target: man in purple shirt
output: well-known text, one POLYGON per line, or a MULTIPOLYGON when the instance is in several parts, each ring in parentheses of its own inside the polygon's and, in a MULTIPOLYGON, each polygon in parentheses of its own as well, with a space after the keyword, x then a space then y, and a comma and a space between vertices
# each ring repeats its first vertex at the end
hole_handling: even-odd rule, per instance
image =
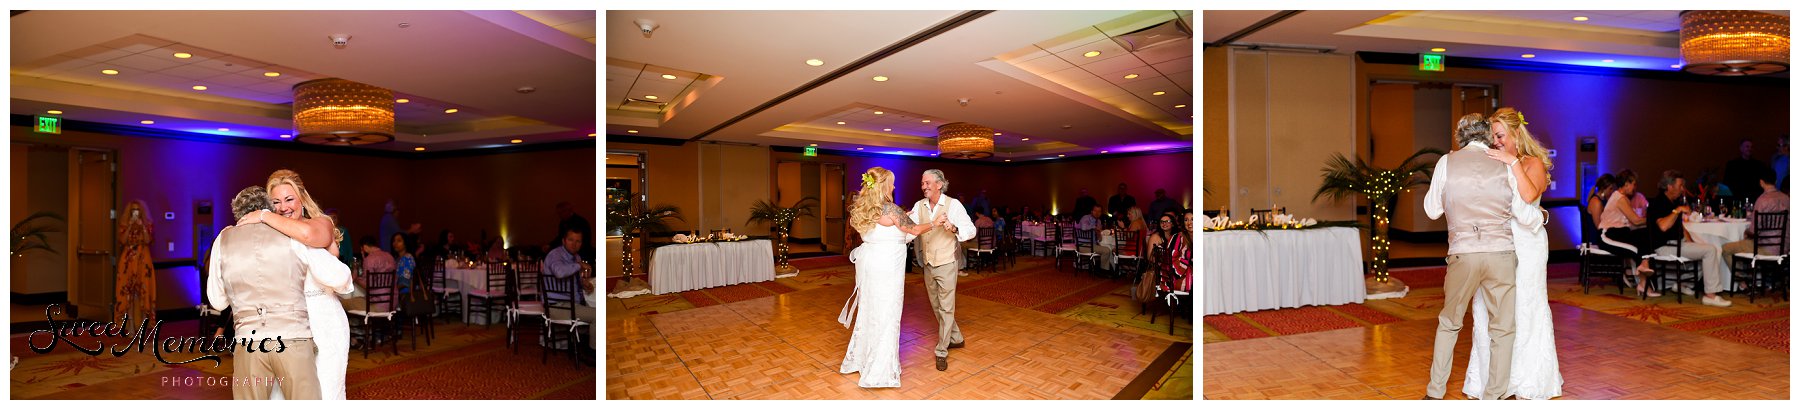
MULTIPOLYGON (((583 233, 578 227, 566 226, 562 228, 562 245, 551 250, 544 259, 544 270, 555 278, 566 278, 572 275, 584 275, 593 272, 591 265, 579 259, 578 252, 582 249, 583 233)), ((578 290, 576 296, 558 292, 546 292, 546 300, 553 302, 575 303, 575 318, 591 324, 595 323, 595 310, 593 306, 582 303, 583 293, 578 290)), ((567 320, 567 317, 561 317, 562 311, 551 310, 551 320, 567 320)))
MULTIPOLYGON (((1763 170, 1759 178, 1759 184, 1762 190, 1752 207, 1751 225, 1746 233, 1753 238, 1755 231, 1755 214, 1776 213, 1784 213, 1788 211, 1789 196, 1778 189, 1776 173, 1772 170, 1763 170)), ((1747 254, 1751 252, 1754 245, 1754 239, 1746 239, 1725 244, 1721 247, 1723 255, 1736 255, 1742 253, 1747 254)), ((1765 246, 1759 253, 1766 255, 1779 255, 1783 251, 1777 246, 1765 246)))

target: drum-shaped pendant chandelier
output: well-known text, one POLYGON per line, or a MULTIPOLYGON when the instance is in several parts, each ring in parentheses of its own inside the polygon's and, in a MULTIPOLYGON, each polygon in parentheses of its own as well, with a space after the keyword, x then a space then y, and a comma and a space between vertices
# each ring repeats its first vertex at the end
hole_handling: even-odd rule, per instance
POLYGON ((1754 11, 1726 10, 1691 10, 1681 12, 1680 49, 1684 71, 1697 74, 1720 76, 1741 76, 1767 74, 1787 71, 1789 63, 1789 17, 1754 11))
POLYGON ((392 141, 395 128, 394 101, 393 93, 387 89, 341 79, 329 78, 304 82, 294 86, 293 121, 297 140, 308 143, 328 145, 362 145, 392 141))
POLYGON ((962 122, 943 124, 937 128, 938 136, 939 157, 944 158, 967 159, 975 159, 991 157, 994 153, 993 130, 988 127, 962 122))

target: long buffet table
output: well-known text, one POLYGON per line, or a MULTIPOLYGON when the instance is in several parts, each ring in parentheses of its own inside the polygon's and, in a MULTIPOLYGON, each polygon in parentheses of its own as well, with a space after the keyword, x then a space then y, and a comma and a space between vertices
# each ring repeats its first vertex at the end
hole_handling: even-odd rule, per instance
POLYGON ((1204 314, 1208 315, 1315 305, 1334 305, 1363 302, 1365 298, 1360 232, 1356 228, 1334 227, 1316 229, 1288 230, 1204 232, 1202 239, 1204 256, 1203 277, 1205 283, 1204 314))

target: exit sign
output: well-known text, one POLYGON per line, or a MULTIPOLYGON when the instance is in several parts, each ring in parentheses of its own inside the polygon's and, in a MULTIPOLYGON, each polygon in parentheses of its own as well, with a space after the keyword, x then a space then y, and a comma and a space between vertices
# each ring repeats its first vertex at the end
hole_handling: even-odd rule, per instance
POLYGON ((33 132, 49 134, 61 134, 61 123, 60 118, 54 117, 36 116, 36 124, 33 132))
POLYGON ((817 147, 805 147, 803 155, 810 157, 817 155, 817 147))
POLYGON ((1444 56, 1439 54, 1421 54, 1420 57, 1419 69, 1422 71, 1435 71, 1440 72, 1444 71, 1444 56))

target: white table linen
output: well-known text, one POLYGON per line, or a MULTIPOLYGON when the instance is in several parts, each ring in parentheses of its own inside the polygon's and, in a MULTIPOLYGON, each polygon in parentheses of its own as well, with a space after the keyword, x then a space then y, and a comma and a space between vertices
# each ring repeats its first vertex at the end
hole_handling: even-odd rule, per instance
POLYGON ((1335 305, 1364 302, 1366 294, 1364 282, 1360 231, 1354 228, 1336 227, 1300 230, 1202 232, 1205 315, 1210 315, 1314 305, 1335 305))
MULTIPOLYGON (((1683 221, 1683 227, 1696 241, 1706 243, 1722 249, 1725 244, 1742 240, 1746 238, 1745 231, 1751 225, 1749 221, 1722 221, 1697 222, 1683 221)), ((1720 267, 1718 271, 1723 284, 1729 289, 1732 284, 1731 263, 1732 255, 1722 255, 1719 259, 1720 267)))
POLYGON ((651 260, 649 272, 652 293, 660 295, 669 293, 752 282, 775 280, 772 244, 768 239, 751 241, 704 243, 661 246, 656 249, 651 260))

